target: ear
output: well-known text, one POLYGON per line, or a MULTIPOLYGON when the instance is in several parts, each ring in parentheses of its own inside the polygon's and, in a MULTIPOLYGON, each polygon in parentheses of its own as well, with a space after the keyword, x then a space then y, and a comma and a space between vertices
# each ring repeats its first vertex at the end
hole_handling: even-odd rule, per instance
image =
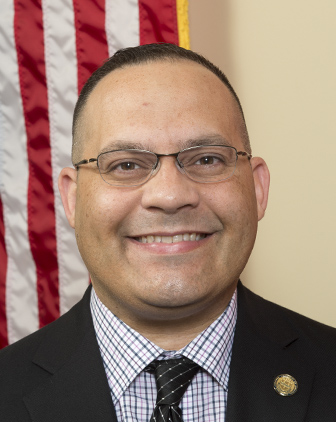
POLYGON ((253 157, 251 160, 251 165, 253 174, 257 204, 258 216, 258 222, 262 219, 265 213, 268 201, 268 197, 270 181, 270 174, 266 162, 262 158, 258 157, 253 157))
POLYGON ((66 216, 71 227, 74 228, 75 226, 75 209, 76 203, 77 181, 77 171, 72 168, 67 167, 63 168, 59 176, 58 185, 62 201, 66 216))

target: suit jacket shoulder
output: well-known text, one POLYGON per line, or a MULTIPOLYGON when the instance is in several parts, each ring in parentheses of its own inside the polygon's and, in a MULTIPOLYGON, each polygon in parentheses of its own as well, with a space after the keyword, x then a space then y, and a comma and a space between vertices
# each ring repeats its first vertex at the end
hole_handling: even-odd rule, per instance
POLYGON ((317 322, 268 301, 253 293, 239 283, 238 288, 238 317, 233 347, 229 386, 228 416, 230 421, 261 421, 272 420, 272 422, 287 420, 300 421, 336 421, 336 404, 333 398, 336 392, 334 380, 336 376, 336 329, 317 322), (274 388, 275 379, 280 375, 290 375, 296 380, 298 388, 293 395, 283 396, 276 392, 274 388))
POLYGON ((91 289, 89 288, 81 301, 68 312, 51 324, 10 346, 0 351, 0 411, 1 419, 7 422, 22 421, 48 422, 71 421, 116 421, 115 414, 107 381, 94 330, 89 307, 91 289))

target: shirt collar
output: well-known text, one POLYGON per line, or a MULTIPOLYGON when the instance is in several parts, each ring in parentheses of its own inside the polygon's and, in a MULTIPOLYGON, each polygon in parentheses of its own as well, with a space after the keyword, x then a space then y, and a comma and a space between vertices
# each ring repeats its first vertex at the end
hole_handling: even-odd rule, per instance
POLYGON ((237 315, 237 291, 235 291, 227 308, 216 320, 185 347, 178 351, 166 351, 153 343, 131 328, 112 313, 100 300, 92 287, 90 306, 95 331, 110 388, 115 400, 118 401, 129 386, 134 380, 154 359, 161 358, 174 357, 182 355, 194 361, 216 379, 224 389, 228 388, 229 371, 232 351, 232 347, 237 315))

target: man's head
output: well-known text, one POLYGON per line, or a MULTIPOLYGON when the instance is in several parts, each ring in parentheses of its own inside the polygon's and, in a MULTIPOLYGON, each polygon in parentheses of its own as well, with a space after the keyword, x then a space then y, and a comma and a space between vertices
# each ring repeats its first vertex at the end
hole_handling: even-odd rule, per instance
MULTIPOLYGON (((258 220, 262 218, 266 207, 269 179, 267 167, 262 159, 239 156, 234 174, 224 181, 213 183, 202 183, 191 180, 178 167, 175 156, 160 158, 158 171, 144 185, 129 187, 116 187, 104 182, 94 161, 75 169, 63 169, 60 178, 60 190, 68 220, 75 229, 79 250, 90 273, 93 285, 99 297, 119 318, 140 331, 146 324, 151 327, 184 321, 201 326, 212 321, 225 309, 253 247, 256 235, 258 220)), ((123 65, 108 73, 96 83, 82 104, 82 109, 77 107, 78 130, 81 135, 79 154, 73 161, 94 158, 104 151, 135 148, 161 154, 172 154, 186 148, 198 145, 221 145, 235 147, 239 152, 247 149, 242 113, 232 89, 209 68, 193 60, 163 57, 162 59, 144 60, 137 64, 123 65)), ((118 172, 137 171, 142 163, 124 163, 113 170, 118 172)), ((207 158, 198 160, 195 165, 208 164, 207 158)), ((216 165, 218 157, 210 157, 212 164, 216 165)))

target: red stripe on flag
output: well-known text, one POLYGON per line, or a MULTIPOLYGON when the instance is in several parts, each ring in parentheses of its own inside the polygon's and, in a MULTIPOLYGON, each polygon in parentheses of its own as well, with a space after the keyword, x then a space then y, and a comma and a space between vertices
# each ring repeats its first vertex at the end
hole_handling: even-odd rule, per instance
POLYGON ((51 162, 51 154, 49 134, 48 100, 47 93, 44 53, 43 19, 42 15, 41 0, 15 0, 14 30, 19 68, 19 77, 27 137, 27 148, 29 164, 28 201, 28 231, 31 250, 36 265, 37 279, 37 288, 40 326, 44 326, 59 316, 58 270, 56 240, 54 197, 51 162))
POLYGON ((7 254, 5 242, 5 231, 2 202, 0 197, 0 264, 1 262, 0 269, 0 349, 8 345, 7 319, 6 312, 6 287, 7 265, 7 254))
POLYGON ((140 45, 159 42, 173 43, 171 44, 179 45, 176 5, 176 0, 163 0, 159 1, 155 0, 139 0, 140 37, 140 45))
POLYGON ((108 50, 105 26, 105 0, 73 0, 75 19, 78 75, 78 92, 80 92, 84 84, 91 75, 108 57, 108 50))

